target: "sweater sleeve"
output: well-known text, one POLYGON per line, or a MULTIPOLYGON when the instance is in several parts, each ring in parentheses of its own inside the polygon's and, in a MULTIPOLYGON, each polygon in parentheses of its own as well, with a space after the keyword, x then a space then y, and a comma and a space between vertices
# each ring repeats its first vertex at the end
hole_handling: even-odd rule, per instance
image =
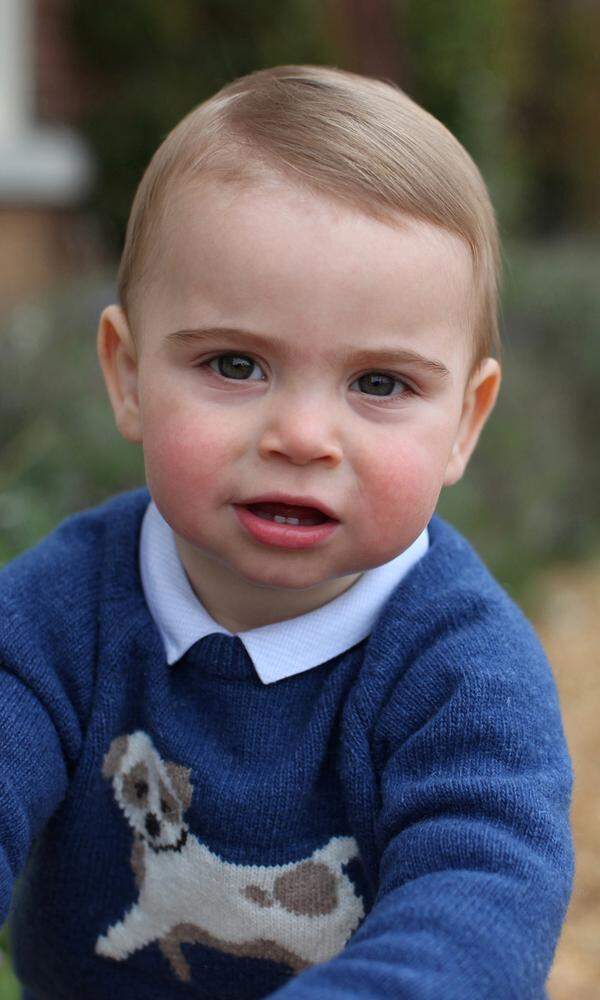
POLYGON ((15 882, 25 865, 32 844, 62 800, 67 789, 69 771, 77 756, 80 744, 80 727, 73 704, 68 679, 52 667, 37 644, 29 639, 32 627, 8 614, 3 604, 0 634, 0 925, 7 919, 15 882))
POLYGON ((524 629, 524 640, 482 644, 469 664, 467 646, 459 641, 444 650, 443 644, 412 664, 395 687, 379 719, 373 743, 380 776, 380 807, 374 822, 380 856, 378 892, 373 907, 339 956, 305 971, 272 995, 279 1000, 440 1000, 541 1000, 572 887, 573 853, 569 821, 572 775, 552 673, 534 634, 524 629))

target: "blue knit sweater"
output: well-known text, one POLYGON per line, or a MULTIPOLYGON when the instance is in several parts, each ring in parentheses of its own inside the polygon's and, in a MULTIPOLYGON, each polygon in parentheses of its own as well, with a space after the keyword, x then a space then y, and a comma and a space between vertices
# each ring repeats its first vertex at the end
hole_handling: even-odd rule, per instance
POLYGON ((397 587, 369 637, 323 665, 269 685, 262 685, 239 638, 220 634, 206 636, 170 668, 144 598, 138 571, 139 528, 149 495, 140 489, 68 519, 45 540, 0 571, 0 923, 10 913, 14 962, 27 1000, 176 1000, 249 1000, 269 996, 284 1000, 540 1000, 571 891, 573 863, 569 810, 572 777, 552 674, 533 630, 463 538, 437 515, 430 521, 430 550, 397 587))

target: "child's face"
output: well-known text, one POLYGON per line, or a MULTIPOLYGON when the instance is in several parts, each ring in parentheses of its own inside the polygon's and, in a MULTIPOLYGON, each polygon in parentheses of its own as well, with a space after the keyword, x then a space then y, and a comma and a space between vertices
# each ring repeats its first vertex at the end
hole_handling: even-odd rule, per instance
POLYGON ((327 600, 348 587, 360 572, 390 560, 410 545, 429 522, 442 487, 459 479, 498 391, 498 364, 489 358, 469 384, 470 344, 468 300, 472 284, 471 255, 462 240, 436 227, 405 218, 397 229, 282 183, 246 188, 214 182, 173 195, 161 238, 160 271, 140 295, 135 318, 136 349, 123 314, 114 306, 105 311, 100 327, 100 353, 119 427, 128 439, 143 442, 148 485, 157 506, 176 534, 179 549, 192 581, 209 581, 211 572, 228 572, 237 585, 312 590, 311 607, 320 587, 327 600), (322 502, 338 521, 331 532, 304 546, 288 547, 308 536, 304 528, 281 529, 281 539, 260 540, 238 517, 238 506, 275 493, 322 502))

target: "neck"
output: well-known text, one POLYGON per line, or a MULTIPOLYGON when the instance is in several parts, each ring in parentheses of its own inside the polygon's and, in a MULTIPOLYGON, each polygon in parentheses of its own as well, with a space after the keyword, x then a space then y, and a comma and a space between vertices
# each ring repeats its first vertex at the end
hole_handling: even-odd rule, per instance
POLYGON ((324 581, 313 587, 302 589, 287 589, 257 584, 236 575, 225 565, 207 557, 202 553, 189 547, 185 541, 175 536, 177 549, 192 589, 206 610, 215 621, 234 634, 303 615, 322 606, 348 590, 360 577, 360 573, 324 581))

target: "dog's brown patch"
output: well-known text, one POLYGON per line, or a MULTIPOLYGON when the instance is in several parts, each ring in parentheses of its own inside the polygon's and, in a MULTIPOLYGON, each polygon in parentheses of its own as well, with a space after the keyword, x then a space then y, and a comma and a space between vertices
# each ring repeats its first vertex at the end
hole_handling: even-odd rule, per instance
POLYGON ((159 788, 161 813, 164 819, 172 823, 177 824, 181 821, 181 815, 180 804, 165 784, 161 777, 159 780, 159 788))
POLYGON ((291 870, 280 875, 275 881, 274 896, 287 910, 298 915, 314 916, 328 914, 338 906, 337 883, 336 876, 324 863, 308 861, 299 864, 291 870))
POLYGON ((145 870, 144 847, 142 839, 136 834, 133 841, 130 862, 134 874, 136 889, 141 890, 145 876, 145 870))
POLYGON ((242 895, 250 901, 264 908, 272 907, 274 904, 272 897, 262 888, 255 884, 248 884, 242 891, 242 895))
POLYGON ((138 807, 145 808, 148 802, 149 795, 148 769, 145 762, 139 761, 124 774, 123 779, 123 794, 125 798, 129 803, 138 807))
POLYGON ((174 789, 177 797, 181 803, 183 812, 187 810, 192 800, 193 792, 193 788, 190 782, 189 777, 191 773, 191 769, 168 760, 165 764, 166 771, 174 789))
POLYGON ((128 735, 121 735, 114 738, 103 760, 102 769, 102 774, 105 779, 111 779, 119 769, 121 761, 127 750, 128 742, 128 735))

